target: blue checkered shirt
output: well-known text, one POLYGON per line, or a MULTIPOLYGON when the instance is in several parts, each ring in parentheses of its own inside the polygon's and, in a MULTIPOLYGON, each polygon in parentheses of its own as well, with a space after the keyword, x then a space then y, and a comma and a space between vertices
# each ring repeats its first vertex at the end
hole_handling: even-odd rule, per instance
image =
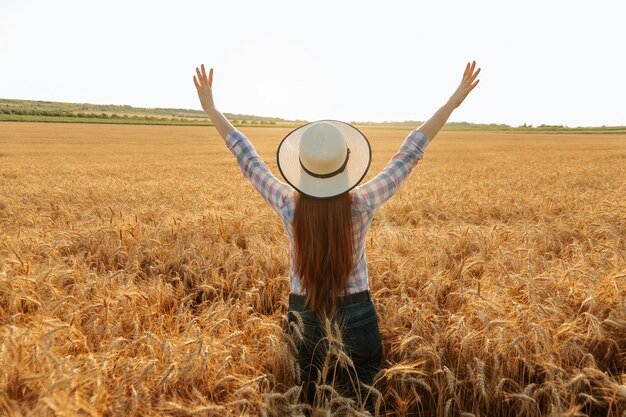
MULTIPOLYGON (((429 141, 425 135, 415 129, 407 137, 397 152, 382 171, 372 179, 352 190, 352 208, 354 251, 354 265, 348 280, 347 294, 357 293, 368 289, 368 276, 365 252, 366 235, 376 210, 392 196, 406 179, 422 157, 429 141)), ((302 294, 299 277, 295 268, 295 257, 292 224, 295 207, 295 189, 275 177, 260 157, 247 137, 234 128, 227 136, 226 145, 234 155, 243 174, 280 217, 290 241, 290 281, 291 291, 295 294, 302 294)))

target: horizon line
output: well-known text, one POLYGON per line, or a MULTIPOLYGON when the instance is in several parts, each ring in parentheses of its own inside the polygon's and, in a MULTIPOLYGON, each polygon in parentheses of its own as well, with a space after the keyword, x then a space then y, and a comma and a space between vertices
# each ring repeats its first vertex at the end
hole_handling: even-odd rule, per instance
MULTIPOLYGON (((82 105, 119 107, 125 109, 148 110, 183 111, 197 113, 199 117, 204 111, 200 109, 177 107, 152 107, 136 106, 125 104, 82 102, 25 99, 0 97, 0 106, 7 103, 2 103, 2 101, 30 102, 37 103, 69 105, 82 105)), ((557 127, 574 129, 579 128, 613 128, 626 127, 626 124, 606 125, 580 125, 576 126, 560 123, 523 123, 516 126, 510 123, 496 122, 449 121, 445 124, 470 125, 499 126, 515 128, 518 127, 557 127)), ((349 123, 362 125, 373 124, 403 124, 422 123, 425 121, 412 119, 398 120, 386 120, 382 121, 362 120, 352 119, 349 123)), ((263 119, 273 119, 291 123, 310 122, 308 119, 289 119, 279 116, 265 116, 253 114, 235 113, 225 111, 222 113, 234 116, 245 116, 263 119)))

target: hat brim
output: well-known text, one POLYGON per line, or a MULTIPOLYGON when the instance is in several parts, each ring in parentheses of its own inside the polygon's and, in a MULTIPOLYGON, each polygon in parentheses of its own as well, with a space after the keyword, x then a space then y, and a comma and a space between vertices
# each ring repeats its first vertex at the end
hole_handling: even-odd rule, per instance
POLYGON ((371 146, 364 134, 355 127, 347 123, 334 120, 321 120, 303 125, 290 132, 281 142, 277 151, 277 164, 281 174, 288 184, 300 192, 309 196, 317 198, 332 198, 344 193, 356 187, 366 175, 371 163, 371 146), (318 178, 310 175, 305 172, 299 162, 299 151, 302 134, 311 124, 320 122, 330 123, 339 129, 350 151, 349 159, 344 171, 330 178, 318 178))

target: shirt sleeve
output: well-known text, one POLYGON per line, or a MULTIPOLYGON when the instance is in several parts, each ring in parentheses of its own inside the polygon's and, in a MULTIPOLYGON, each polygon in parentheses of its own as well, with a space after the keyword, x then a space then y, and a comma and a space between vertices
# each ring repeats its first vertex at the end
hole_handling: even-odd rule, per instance
POLYGON ((422 158, 429 141, 425 135, 417 130, 413 130, 407 137, 397 152, 391 159, 384 169, 376 176, 358 188, 373 212, 377 210, 380 206, 393 196, 400 186, 406 179, 417 164, 422 158))
POLYGON ((233 129, 227 136, 225 141, 228 148, 236 158, 238 164, 244 176, 261 195, 266 202, 277 212, 285 205, 287 196, 293 190, 290 186, 282 182, 275 177, 257 153, 252 144, 247 137, 236 129, 233 129))

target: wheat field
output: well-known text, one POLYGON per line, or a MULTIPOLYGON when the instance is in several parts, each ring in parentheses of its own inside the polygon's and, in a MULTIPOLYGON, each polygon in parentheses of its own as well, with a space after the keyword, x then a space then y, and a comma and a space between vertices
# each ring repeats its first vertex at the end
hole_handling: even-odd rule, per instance
MULTIPOLYGON (((244 180, 234 160, 213 128, 199 127, 0 123, 0 416, 148 416, 303 415, 367 415, 360 402, 338 396, 330 385, 318 387, 326 394, 312 410, 299 403, 298 373, 291 343, 283 337, 288 290, 288 241, 277 216, 244 180)), ((378 313, 385 354, 384 364, 371 391, 380 415, 476 416, 626 416, 626 135, 591 135, 443 132, 436 138, 403 188, 376 214, 367 242, 370 285, 378 313)), ((368 179, 382 168, 409 131, 396 129, 363 128, 372 143, 373 160, 368 179)), ((276 174, 275 150, 288 128, 242 128, 276 174)), ((334 343, 330 354, 342 358, 341 343, 334 343)))

